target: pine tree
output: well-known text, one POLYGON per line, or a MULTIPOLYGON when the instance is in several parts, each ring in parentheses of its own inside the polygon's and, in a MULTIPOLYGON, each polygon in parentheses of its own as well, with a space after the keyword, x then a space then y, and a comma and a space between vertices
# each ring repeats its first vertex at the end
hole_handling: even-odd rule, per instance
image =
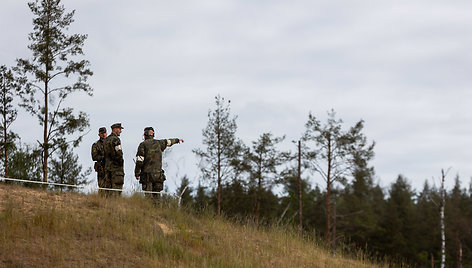
POLYGON ((338 218, 338 232, 344 236, 349 238, 348 240, 358 246, 371 245, 371 238, 376 230, 379 223, 379 219, 381 215, 377 214, 374 209, 374 187, 372 174, 369 169, 365 170, 356 169, 353 181, 342 191, 338 205, 337 212, 338 218))
POLYGON ((415 261, 416 243, 414 232, 415 228, 414 211, 414 192, 406 178, 400 175, 399 175, 396 181, 391 186, 389 192, 389 197, 387 201, 385 213, 381 225, 384 244, 382 248, 383 250, 383 254, 407 259, 410 261, 415 261))
POLYGON ((255 183, 257 190, 256 190, 255 214, 256 219, 259 219, 260 214, 263 191, 270 191, 271 187, 270 187, 276 179, 278 166, 281 165, 284 159, 284 153, 277 151, 276 145, 283 141, 285 137, 275 137, 270 133, 263 133, 258 140, 253 142, 253 145, 247 157, 251 169, 250 174, 250 179, 252 183, 255 183))
MULTIPOLYGON (((49 171, 51 180, 56 183, 81 186, 88 183, 87 177, 92 173, 90 168, 84 171, 82 165, 79 164, 78 160, 78 156, 74 154, 70 147, 67 143, 62 143, 51 160, 50 170, 49 171)), ((61 186, 57 186, 58 189, 76 192, 78 188, 73 188, 61 186)))
POLYGON ((446 236, 448 243, 446 248, 448 257, 446 266, 460 267, 460 265, 467 267, 467 264, 471 265, 471 262, 463 259, 464 253, 470 253, 470 249, 472 237, 472 230, 471 219, 467 217, 467 200, 468 202, 467 190, 461 188, 461 183, 458 174, 455 179, 455 185, 446 198, 446 207, 445 211, 446 217, 446 236), (462 250, 462 256, 460 255, 462 250))
POLYGON ((205 210, 210 204, 210 198, 206 191, 205 187, 199 182, 198 186, 196 190, 196 194, 194 198, 195 203, 194 204, 195 208, 199 211, 205 210))
POLYGON ((464 202, 465 202, 465 207, 463 213, 464 213, 464 217, 466 220, 466 226, 468 226, 466 234, 468 234, 464 237, 463 250, 462 255, 464 256, 462 266, 465 267, 472 267, 472 194, 471 196, 472 190, 472 178, 467 192, 468 193, 465 193, 466 198, 464 202))
POLYGON ((374 143, 368 145, 364 135, 362 134, 363 124, 362 120, 356 123, 350 130, 346 131, 342 130, 342 120, 336 119, 334 109, 328 112, 328 118, 326 124, 322 125, 320 121, 310 113, 306 127, 304 139, 309 148, 311 144, 312 149, 306 153, 306 158, 309 159, 313 170, 320 175, 326 183, 326 242, 328 247, 331 247, 334 239, 331 235, 332 221, 332 191, 336 182, 345 183, 350 171, 354 169, 356 165, 355 161, 363 161, 367 162, 373 154, 374 143))
POLYGON ((252 200, 247 188, 241 180, 236 180, 236 179, 224 184, 222 191, 225 197, 222 201, 222 205, 225 209, 225 215, 241 220, 245 219, 251 215, 253 204, 252 200))
POLYGON ((18 95, 20 87, 18 82, 15 78, 12 71, 3 64, 0 68, 0 117, 1 115, 0 126, 1 147, 2 156, 3 154, 2 162, 4 170, 4 177, 9 177, 8 172, 8 160, 9 154, 15 147, 15 140, 18 136, 16 134, 9 130, 12 123, 16 120, 17 116, 17 110, 13 103, 14 97, 18 95))
POLYGON ((246 175, 250 173, 251 169, 250 163, 250 159, 248 157, 250 148, 247 147, 244 142, 239 139, 235 141, 233 149, 233 154, 231 157, 230 163, 232 174, 232 178, 231 184, 240 183, 246 179, 246 175))
MULTIPOLYGON (((319 188, 312 189, 308 179, 301 178, 302 206, 302 215, 304 215, 302 224, 303 230, 312 232, 314 226, 321 226, 325 223, 323 219, 324 209, 322 202, 324 198, 319 188)), ((280 207, 286 209, 285 214, 279 218, 279 221, 296 223, 291 219, 300 212, 298 210, 299 194, 298 167, 293 167, 285 170, 281 173, 281 178, 280 183, 283 187, 285 195, 281 199, 280 207)), ((317 230, 319 233, 321 230, 317 230)))
MULTIPOLYGON (((34 16, 33 23, 33 31, 29 36, 30 43, 28 47, 32 53, 32 59, 18 59, 16 69, 23 82, 23 101, 22 106, 32 115, 36 117, 43 128, 42 149, 43 181, 47 182, 48 174, 48 161, 53 152, 58 149, 65 137, 77 132, 84 131, 89 125, 88 117, 84 112, 80 112, 76 115, 71 107, 62 107, 67 97, 76 92, 84 92, 91 96, 93 90, 87 83, 87 78, 93 74, 88 68, 89 62, 85 60, 77 60, 79 55, 83 55, 82 47, 87 36, 77 34, 67 35, 66 32, 73 21, 74 11, 66 14, 64 6, 58 0, 37 0, 28 4, 34 16), (71 77, 76 77, 75 83, 70 81, 71 77)), ((72 141, 75 147, 80 142, 81 136, 72 141)))
POLYGON ((437 188, 432 188, 426 180, 422 189, 417 198, 415 211, 416 221, 416 237, 419 237, 418 241, 417 256, 418 261, 421 266, 425 267, 429 265, 431 260, 432 255, 433 259, 440 260, 440 243, 441 245, 440 236, 440 216, 438 207, 434 200, 439 200, 440 193, 437 188))
POLYGON ((215 110, 208 111, 208 123, 206 128, 202 130, 203 142, 207 149, 194 149, 193 151, 200 159, 200 169, 205 180, 217 183, 217 214, 220 215, 221 211, 222 189, 222 182, 232 175, 234 166, 232 162, 239 153, 235 148, 238 143, 235 136, 237 128, 236 121, 236 116, 231 116, 230 111, 230 101, 227 101, 219 95, 215 97, 216 106, 215 110))
POLYGON ((24 145, 20 142, 14 149, 11 154, 8 161, 9 167, 9 176, 16 179, 28 180, 39 181, 41 180, 42 167, 41 162, 41 152, 39 148, 35 148, 27 145, 24 145))
POLYGON ((186 176, 182 177, 180 185, 177 190, 177 194, 181 197, 180 198, 181 205, 187 206, 191 206, 193 204, 193 200, 192 195, 193 189, 190 185, 190 182, 187 176, 185 175, 186 176))
POLYGON ((363 125, 363 121, 360 121, 348 131, 349 143, 348 150, 350 153, 350 162, 353 180, 342 192, 341 199, 338 203, 337 214, 339 226, 339 231, 349 238, 349 240, 360 246, 370 244, 372 235, 378 224, 379 215, 374 212, 374 189, 373 179, 375 175, 374 168, 368 166, 368 162, 372 159, 374 155, 373 150, 375 143, 368 144, 366 138, 362 133, 363 125))

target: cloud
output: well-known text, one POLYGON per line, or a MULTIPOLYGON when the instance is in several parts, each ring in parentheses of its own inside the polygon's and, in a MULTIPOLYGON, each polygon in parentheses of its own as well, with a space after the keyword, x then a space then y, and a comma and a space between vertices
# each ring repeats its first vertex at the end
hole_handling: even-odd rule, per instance
MULTIPOLYGON (((201 146, 201 129, 206 125, 208 109, 213 108, 213 97, 218 94, 232 100, 232 111, 238 116, 239 134, 247 144, 268 130, 278 136, 286 134, 288 143, 302 134, 309 110, 322 119, 332 107, 348 126, 361 119, 365 120, 365 134, 377 143, 374 165, 384 186, 400 173, 411 179, 415 188, 420 188, 424 181, 449 166, 467 178, 472 172, 467 163, 471 156, 467 149, 472 146, 470 141, 472 112, 469 107, 472 63, 469 51, 472 39, 467 33, 472 24, 469 13, 472 3, 465 1, 446 3, 442 1, 397 1, 393 2, 371 1, 358 2, 344 1, 192 1, 174 2, 139 0, 132 3, 125 1, 85 1, 64 3, 67 9, 77 10, 71 32, 88 34, 84 50, 94 72, 90 82, 95 89, 93 98, 78 94, 71 97, 68 104, 90 114, 92 130, 79 149, 79 156, 85 165, 91 165, 88 146, 94 141, 98 127, 122 121, 126 128, 122 136, 126 158, 127 176, 132 174, 132 161, 143 127, 153 125, 163 137, 182 136, 187 142, 175 149, 169 157, 178 159, 183 155, 185 164, 177 169, 195 179, 199 175, 191 149, 201 146)), ((0 3, 0 24, 13 26, 4 28, 0 61, 12 65, 15 58, 28 56, 27 35, 31 30, 31 15, 25 3, 9 0, 0 3)), ((35 125, 35 120, 22 117, 16 126, 35 125)), ((169 166, 170 172, 175 173, 176 167, 169 166)))

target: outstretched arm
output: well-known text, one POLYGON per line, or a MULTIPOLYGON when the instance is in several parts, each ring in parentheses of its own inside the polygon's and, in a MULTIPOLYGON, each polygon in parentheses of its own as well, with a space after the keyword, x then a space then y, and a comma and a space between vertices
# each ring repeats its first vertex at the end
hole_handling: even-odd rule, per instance
POLYGON ((183 139, 177 138, 174 138, 165 140, 166 142, 166 146, 169 147, 175 144, 183 143, 184 141, 183 139))

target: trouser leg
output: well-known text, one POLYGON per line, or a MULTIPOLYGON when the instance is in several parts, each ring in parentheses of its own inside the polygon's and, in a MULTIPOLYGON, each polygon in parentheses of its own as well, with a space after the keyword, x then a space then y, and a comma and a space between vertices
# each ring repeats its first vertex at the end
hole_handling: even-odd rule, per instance
MULTIPOLYGON (((97 175, 98 187, 101 188, 107 188, 106 181, 106 177, 105 172, 98 172, 97 175)), ((106 191, 101 189, 99 189, 98 192, 100 196, 104 196, 106 195, 106 191)))
MULTIPOLYGON (((163 182, 153 182, 152 185, 153 192, 161 192, 163 189, 163 182)), ((160 198, 161 196, 161 194, 159 194, 155 193, 154 195, 153 193, 154 198, 160 198)))
MULTIPOLYGON (((111 188, 111 184, 112 172, 108 171, 105 171, 101 186, 99 187, 109 189, 111 188)), ((109 190, 102 190, 104 196, 107 197, 111 196, 112 194, 113 193, 109 190)))
MULTIPOLYGON (((123 188, 124 180, 124 176, 123 174, 115 173, 111 173, 111 177, 109 181, 112 184, 110 185, 112 189, 117 189, 121 190, 123 188)), ((121 195, 121 191, 113 191, 113 195, 119 196, 121 195)))
MULTIPOLYGON (((148 181, 144 181, 146 182, 141 182, 143 192, 144 191, 152 191, 152 183, 148 181)), ((148 193, 145 193, 145 196, 148 198, 152 198, 152 194, 148 193)))

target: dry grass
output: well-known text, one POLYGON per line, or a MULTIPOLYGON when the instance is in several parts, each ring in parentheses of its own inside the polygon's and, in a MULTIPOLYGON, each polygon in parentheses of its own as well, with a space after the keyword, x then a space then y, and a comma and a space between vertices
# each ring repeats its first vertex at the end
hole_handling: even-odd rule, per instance
POLYGON ((86 195, 66 193, 60 194, 8 185, 0 185, 0 266, 11 267, 181 267, 379 267, 360 258, 356 260, 340 256, 333 256, 307 239, 300 239, 292 229, 278 227, 258 227, 254 224, 236 224, 209 214, 197 216, 169 205, 159 207, 138 196, 129 198, 102 198, 96 195, 86 195))

